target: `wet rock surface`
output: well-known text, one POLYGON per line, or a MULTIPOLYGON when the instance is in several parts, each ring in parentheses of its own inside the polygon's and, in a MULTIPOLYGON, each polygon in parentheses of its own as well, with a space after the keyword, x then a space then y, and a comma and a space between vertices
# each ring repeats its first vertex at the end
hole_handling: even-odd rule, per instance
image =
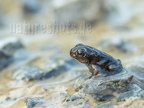
MULTIPOLYGON (((78 84, 82 86, 80 90, 78 91, 81 92, 88 94, 91 94, 96 100, 100 100, 100 101, 108 99, 112 99, 110 98, 115 97, 114 94, 115 93, 117 92, 119 96, 121 92, 122 93, 129 91, 131 85, 130 84, 132 79, 132 75, 128 73, 124 70, 124 71, 115 75, 107 76, 108 77, 103 76, 99 76, 93 77, 90 79, 89 80, 88 75, 86 79, 83 79, 83 81, 81 81, 82 79, 82 78, 77 80, 81 80, 80 81, 76 81, 76 83, 75 87, 79 87, 77 86, 77 82, 78 84), (80 84, 78 83, 80 82, 82 83, 80 84)), ((118 95, 117 98, 119 97, 118 95)))

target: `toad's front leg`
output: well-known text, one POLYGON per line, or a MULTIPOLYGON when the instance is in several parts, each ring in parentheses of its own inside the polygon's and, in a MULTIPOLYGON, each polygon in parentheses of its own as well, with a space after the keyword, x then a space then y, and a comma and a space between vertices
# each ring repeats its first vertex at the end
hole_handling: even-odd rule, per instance
POLYGON ((89 78, 89 79, 93 77, 94 76, 96 76, 99 72, 96 67, 95 65, 90 65, 88 66, 89 70, 92 74, 89 78))

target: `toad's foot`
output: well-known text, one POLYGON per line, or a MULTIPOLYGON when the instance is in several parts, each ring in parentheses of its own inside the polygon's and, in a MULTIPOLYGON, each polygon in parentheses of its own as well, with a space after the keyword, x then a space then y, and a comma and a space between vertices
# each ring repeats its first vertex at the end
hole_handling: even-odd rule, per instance
POLYGON ((89 79, 93 77, 94 76, 96 76, 99 72, 98 71, 94 71, 93 73, 92 71, 92 74, 89 78, 89 79))

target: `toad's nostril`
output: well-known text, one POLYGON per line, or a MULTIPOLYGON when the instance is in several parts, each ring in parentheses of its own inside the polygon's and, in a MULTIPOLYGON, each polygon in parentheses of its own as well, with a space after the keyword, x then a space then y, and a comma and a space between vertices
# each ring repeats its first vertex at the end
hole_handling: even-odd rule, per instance
POLYGON ((76 54, 71 54, 70 53, 71 57, 75 58, 76 56, 76 54))
POLYGON ((73 48, 70 50, 70 53, 71 57, 75 58, 76 56, 77 49, 73 48))
POLYGON ((76 54, 72 52, 70 52, 70 56, 74 58, 76 57, 76 54))

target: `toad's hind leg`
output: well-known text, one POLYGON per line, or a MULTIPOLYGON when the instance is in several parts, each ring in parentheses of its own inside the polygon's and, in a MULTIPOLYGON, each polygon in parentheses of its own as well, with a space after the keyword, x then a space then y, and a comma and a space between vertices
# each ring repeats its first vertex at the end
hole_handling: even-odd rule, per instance
POLYGON ((115 64, 111 64, 108 66, 108 70, 111 71, 115 71, 117 67, 115 64))

